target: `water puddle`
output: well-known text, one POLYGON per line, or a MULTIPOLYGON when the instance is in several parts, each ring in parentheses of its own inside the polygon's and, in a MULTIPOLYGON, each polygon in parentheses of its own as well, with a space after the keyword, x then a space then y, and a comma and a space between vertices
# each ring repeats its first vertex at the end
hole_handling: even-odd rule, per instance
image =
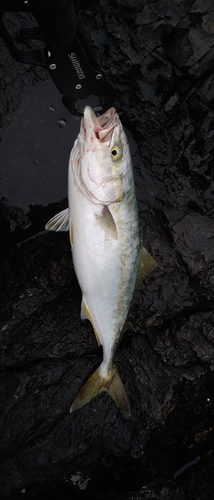
POLYGON ((0 148, 1 182, 1 192, 11 205, 21 208, 27 214, 30 205, 46 205, 67 197, 67 178, 69 155, 78 132, 80 119, 70 114, 61 102, 61 96, 52 82, 41 82, 35 87, 29 89, 27 93, 23 94, 22 103, 16 114, 13 122, 7 129, 3 136, 0 148))
POLYGON ((22 95, 22 102, 11 125, 9 125, 2 137, 2 141, 0 145, 0 159, 1 179, 0 188, 3 198, 4 216, 9 222, 9 228, 17 237, 17 243, 43 230, 45 221, 49 214, 53 214, 66 204, 67 192, 67 180, 69 155, 79 130, 80 119, 70 114, 61 102, 61 95, 51 81, 46 81, 38 84, 22 95), (51 204, 50 210, 43 208, 51 204))

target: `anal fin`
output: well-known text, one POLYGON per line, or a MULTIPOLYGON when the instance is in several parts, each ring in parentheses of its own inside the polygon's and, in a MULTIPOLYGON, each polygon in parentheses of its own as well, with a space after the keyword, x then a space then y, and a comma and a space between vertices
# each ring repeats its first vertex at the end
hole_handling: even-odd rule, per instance
POLYGON ((85 302, 84 298, 82 298, 81 309, 81 319, 83 320, 88 319, 91 323, 93 327, 94 331, 97 341, 97 342, 100 347, 100 341, 99 336, 94 325, 92 317, 90 312, 85 302))

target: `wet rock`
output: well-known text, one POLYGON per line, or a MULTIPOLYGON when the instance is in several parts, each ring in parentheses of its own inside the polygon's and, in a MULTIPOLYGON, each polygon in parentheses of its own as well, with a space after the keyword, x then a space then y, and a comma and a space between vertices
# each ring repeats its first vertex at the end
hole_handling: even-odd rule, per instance
MULTIPOLYGON (((126 331, 116 355, 115 360, 130 399, 132 414, 126 421, 107 395, 103 393, 81 410, 70 416, 69 408, 80 387, 100 362, 102 356, 89 322, 80 321, 81 293, 74 273, 67 235, 43 233, 44 224, 61 207, 60 199, 46 208, 39 204, 27 210, 14 205, 3 197, 1 201, 1 227, 4 243, 1 249, 1 381, 1 498, 31 500, 41 498, 115 498, 127 500, 162 499, 182 500, 189 498, 209 500, 214 496, 213 473, 213 430, 214 288, 214 240, 213 217, 214 208, 213 165, 213 55, 212 0, 186 2, 158 0, 152 2, 104 1, 96 17, 83 19, 91 42, 99 51, 106 73, 116 86, 116 106, 127 131, 132 151, 137 196, 144 244, 156 259, 158 268, 142 283, 130 313, 126 331)), ((2 43, 1 89, 2 129, 15 117, 14 113, 23 97, 21 91, 46 78, 46 73, 37 68, 29 69, 13 61, 2 43)), ((66 117, 66 128, 56 125, 57 135, 73 127, 66 117)), ((68 141, 58 135, 53 138, 63 150, 68 141)), ((20 22, 26 24, 26 17, 21 16, 20 22)), ((43 153, 46 159, 50 151, 43 153)))
POLYGON ((207 272, 209 268, 209 264, 213 264, 214 234, 214 230, 212 220, 213 219, 205 216, 201 217, 198 213, 194 214, 189 214, 175 224, 172 230, 175 236, 175 244, 177 249, 180 253, 192 276, 203 271, 207 272))
MULTIPOLYGON (((0 96, 0 122, 1 132, 7 125, 11 123, 14 117, 14 113, 20 105, 22 92, 26 91, 30 86, 35 84, 36 81, 42 81, 47 79, 47 73, 45 69, 19 63, 12 58, 7 48, 0 37, 0 49, 1 53, 0 74, 1 79, 0 96)), ((16 40, 18 31, 20 28, 32 26, 36 24, 33 16, 26 13, 9 12, 4 14, 4 22, 18 49, 23 50, 32 49, 32 43, 26 42, 17 44, 16 40)), ((39 43, 35 40, 33 43, 33 48, 35 49, 39 48, 39 43)))

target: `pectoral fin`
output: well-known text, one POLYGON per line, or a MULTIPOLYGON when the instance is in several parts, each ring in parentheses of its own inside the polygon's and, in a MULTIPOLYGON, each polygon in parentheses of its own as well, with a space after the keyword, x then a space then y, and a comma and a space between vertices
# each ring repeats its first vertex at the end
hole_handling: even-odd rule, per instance
POLYGON ((69 219, 70 217, 69 208, 66 209, 60 212, 50 219, 47 223, 45 227, 46 230, 57 231, 69 231, 69 219))
POLYGON ((157 265, 155 261, 152 256, 146 250, 142 245, 140 262, 138 274, 136 282, 136 290, 137 290, 143 280, 156 266, 157 265))
POLYGON ((103 211, 101 215, 101 216, 96 215, 96 219, 100 227, 109 235, 114 239, 117 240, 118 238, 117 230, 116 225, 111 213, 108 208, 109 207, 104 207, 103 211))

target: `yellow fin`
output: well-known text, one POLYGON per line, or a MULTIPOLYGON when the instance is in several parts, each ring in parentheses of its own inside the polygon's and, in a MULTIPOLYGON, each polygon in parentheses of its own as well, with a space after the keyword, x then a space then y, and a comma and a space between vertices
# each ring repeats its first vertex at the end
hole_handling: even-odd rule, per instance
POLYGON ((118 238, 117 230, 115 222, 111 213, 108 208, 108 207, 105 206, 104 208, 101 216, 96 215, 96 219, 101 228, 109 235, 114 239, 117 240, 118 238))
POLYGON ((100 367, 97 369, 83 386, 75 398, 69 412, 72 412, 81 408, 92 400, 95 396, 104 391, 105 391, 111 396, 114 401, 116 405, 122 412, 124 416, 129 417, 131 412, 129 403, 124 386, 123 385, 116 368, 113 364, 111 368, 107 377, 105 379, 101 374, 100 367))
POLYGON ((45 229, 58 232, 59 231, 68 231, 69 229, 69 216, 70 216, 69 212, 69 208, 66 209, 60 212, 50 219, 45 226, 45 229))
POLYGON ((94 325, 90 312, 85 302, 84 298, 82 298, 81 309, 81 319, 88 319, 91 323, 93 327, 94 331, 97 341, 98 345, 100 345, 100 342, 99 337, 94 325))
POLYGON ((73 227, 71 222, 70 224, 70 228, 69 233, 71 246, 73 246, 73 227))
POLYGON ((136 282, 136 289, 138 288, 143 280, 156 266, 157 265, 155 261, 152 256, 148 253, 146 249, 142 246, 141 253, 140 263, 139 267, 138 274, 136 282))

